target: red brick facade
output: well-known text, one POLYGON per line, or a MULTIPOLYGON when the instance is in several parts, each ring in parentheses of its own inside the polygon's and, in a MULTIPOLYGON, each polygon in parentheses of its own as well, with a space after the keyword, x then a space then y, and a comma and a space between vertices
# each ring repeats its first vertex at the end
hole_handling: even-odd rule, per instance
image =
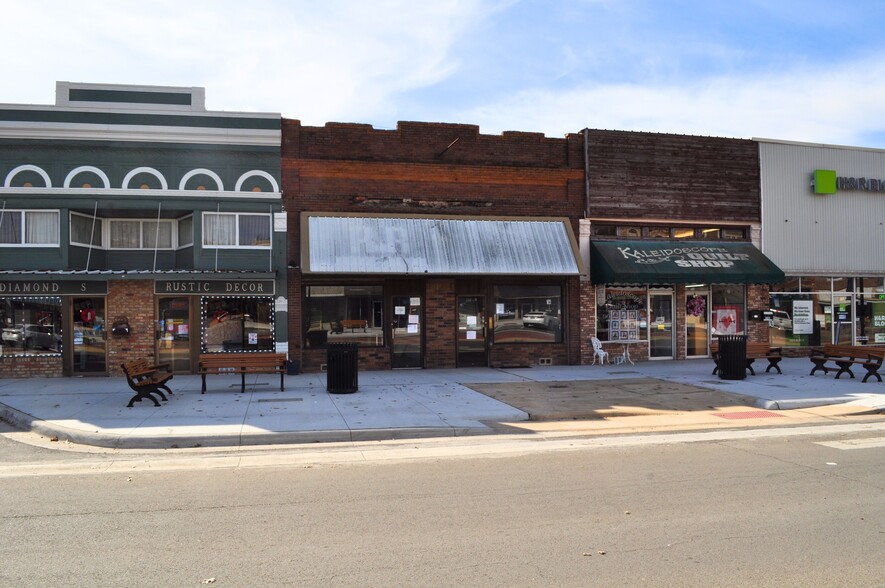
MULTIPOLYGON (((328 124, 323 127, 306 127, 294 120, 283 120, 282 179, 286 209, 288 213, 290 266, 300 261, 300 212, 417 214, 480 218, 564 217, 570 219, 574 232, 583 213, 583 155, 580 137, 557 139, 533 133, 508 132, 501 135, 482 135, 475 125, 403 122, 392 132, 356 124, 328 124)), ((424 368, 445 368, 457 366, 457 296, 488 288, 490 284, 442 276, 419 281, 424 298, 424 368)), ((577 277, 561 280, 569 320, 562 344, 491 346, 488 351, 489 365, 535 365, 547 357, 554 365, 580 362, 579 286, 577 277)), ((289 358, 300 358, 305 371, 316 369, 325 361, 324 350, 302 349, 303 314, 301 307, 302 286, 311 278, 292 268, 289 272, 289 358)), ((391 365, 389 348, 360 347, 360 367, 387 368, 391 365)), ((397 288, 397 279, 384 278, 385 293, 397 288)))
POLYGON ((128 338, 108 334, 107 343, 107 354, 108 372, 113 375, 122 375, 120 364, 138 359, 145 359, 155 362, 156 331, 154 319, 154 282, 150 280, 109 281, 106 305, 106 319, 111 325, 116 317, 123 316, 128 318, 131 329, 128 338))

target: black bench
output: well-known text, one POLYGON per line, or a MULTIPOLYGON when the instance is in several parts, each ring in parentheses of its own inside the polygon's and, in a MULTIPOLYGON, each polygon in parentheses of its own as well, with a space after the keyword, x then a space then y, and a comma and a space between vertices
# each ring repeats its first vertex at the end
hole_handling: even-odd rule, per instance
POLYGON ((129 385, 136 393, 130 400, 126 407, 133 407, 134 403, 146 399, 151 400, 155 406, 161 406, 154 394, 158 396, 164 401, 169 400, 163 391, 171 395, 173 394, 166 383, 174 377, 172 373, 168 372, 168 364, 154 365, 145 360, 138 360, 121 364, 121 368, 129 385))
POLYGON ((820 370, 826 374, 832 371, 837 372, 835 378, 847 373, 852 378, 856 378, 851 369, 854 365, 862 365, 867 371, 861 382, 866 382, 871 376, 875 376, 879 382, 883 381, 881 376, 878 372, 885 358, 885 348, 878 347, 827 344, 821 347, 811 348, 809 356, 814 365, 809 375, 813 375, 820 370), (836 367, 828 366, 829 362, 836 367))

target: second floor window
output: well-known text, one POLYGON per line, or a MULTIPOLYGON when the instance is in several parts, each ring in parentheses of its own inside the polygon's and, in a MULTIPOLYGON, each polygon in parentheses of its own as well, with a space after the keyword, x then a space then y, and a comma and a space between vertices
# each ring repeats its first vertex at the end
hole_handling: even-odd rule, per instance
POLYGON ((59 246, 59 211, 55 210, 46 211, 42 210, 1 210, 0 215, 0 245, 59 246))
POLYGON ((225 213, 203 213, 203 246, 208 247, 233 247, 256 248, 269 248, 271 241, 271 216, 267 214, 225 213))
POLYGON ((110 249, 172 249, 172 221, 140 220, 109 220, 110 244, 110 249))

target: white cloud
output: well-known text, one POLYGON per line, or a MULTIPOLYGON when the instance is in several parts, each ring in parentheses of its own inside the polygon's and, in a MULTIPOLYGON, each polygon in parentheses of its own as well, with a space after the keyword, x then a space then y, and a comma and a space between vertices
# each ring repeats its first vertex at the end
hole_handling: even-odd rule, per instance
POLYGON ((213 109, 278 111, 311 124, 321 124, 329 120, 355 120, 378 117, 393 112, 396 94, 439 83, 459 67, 450 58, 449 48, 491 10, 478 0, 442 0, 428 4, 401 0, 298 2, 262 0, 239 2, 228 0, 175 2, 167 0, 148 2, 90 2, 48 1, 16 4, 4 20, 21 23, 0 39, 0 58, 8 83, 0 102, 50 103, 55 80, 163 85, 205 86, 208 106, 213 109))
POLYGON ((656 84, 634 84, 588 85, 557 92, 541 89, 524 91, 506 100, 465 110, 458 116, 462 121, 479 124, 483 133, 497 133, 507 130, 538 131, 553 137, 579 131, 583 127, 747 138, 754 137, 838 144, 858 144, 868 132, 885 130, 885 102, 876 98, 885 94, 885 61, 865 61, 828 66, 825 72, 806 69, 740 77, 711 77, 680 85, 656 84))

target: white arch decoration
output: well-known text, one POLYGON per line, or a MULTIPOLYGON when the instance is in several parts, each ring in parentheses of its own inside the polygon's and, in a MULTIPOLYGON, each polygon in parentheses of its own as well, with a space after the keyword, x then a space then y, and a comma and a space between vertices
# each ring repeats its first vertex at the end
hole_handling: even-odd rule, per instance
POLYGON ((246 179, 253 176, 259 176, 268 180, 271 184, 274 192, 280 192, 279 186, 273 176, 267 172, 260 170, 252 170, 240 176, 236 183, 235 190, 237 192, 241 191, 242 186, 246 179))
POLYGON ((129 189, 129 183, 134 176, 140 173, 147 173, 156 177, 160 181, 162 190, 168 190, 168 184, 164 176, 160 172, 153 168, 149 167, 141 167, 131 170, 124 178, 122 184, 123 189, 129 189))
POLYGON ((191 178, 197 175, 206 175, 215 180, 218 191, 224 191, 223 183, 220 177, 214 172, 208 169, 203 168, 199 168, 190 171, 183 176, 180 182, 179 190, 185 190, 187 181, 191 178))
POLYGON ((83 172, 92 172, 100 177, 103 183, 103 187, 107 189, 111 188, 108 176, 99 168, 92 166, 87 166, 83 165, 74 169, 65 178, 63 188, 69 188, 72 181, 77 175, 83 172))
POLYGON ((28 164, 24 164, 17 167, 10 171, 7 175, 4 183, 4 187, 9 188, 15 175, 23 171, 33 171, 39 174, 45 182, 45 187, 49 188, 53 187, 51 181, 47 173, 41 168, 37 166, 28 164))

